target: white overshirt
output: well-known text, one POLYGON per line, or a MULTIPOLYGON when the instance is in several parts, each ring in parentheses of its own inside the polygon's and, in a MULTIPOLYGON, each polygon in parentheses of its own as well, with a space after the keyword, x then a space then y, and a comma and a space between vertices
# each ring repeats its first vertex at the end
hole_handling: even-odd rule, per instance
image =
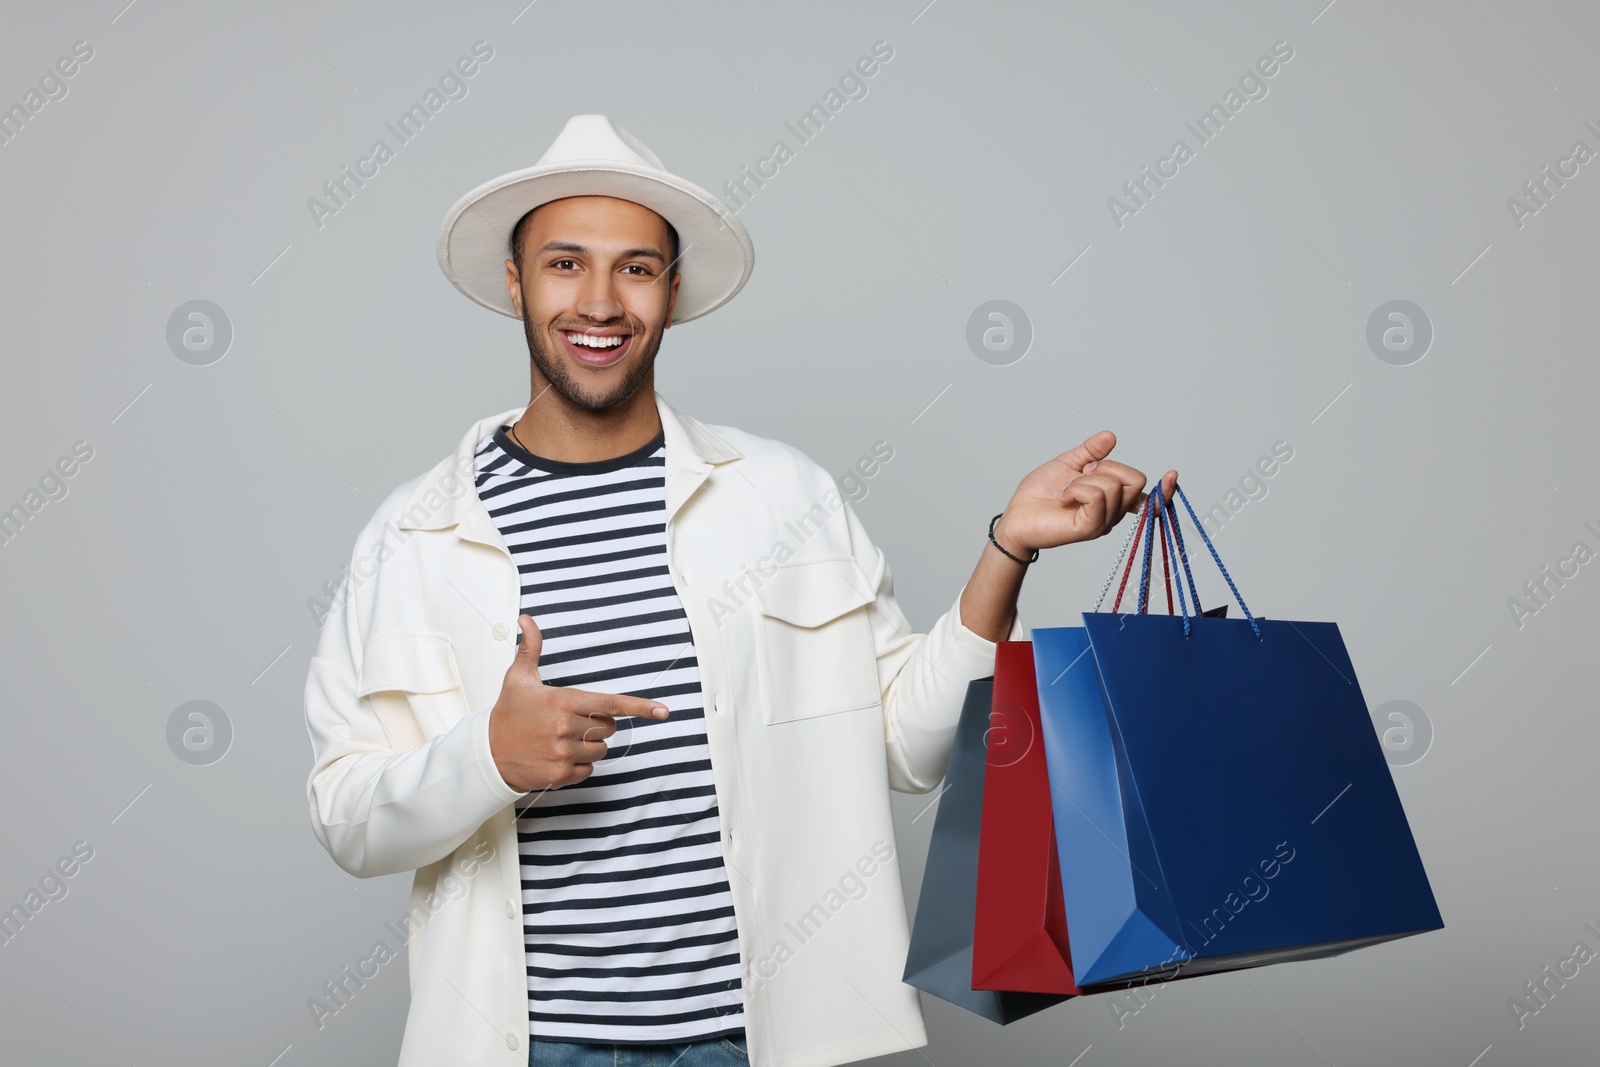
MULTIPOLYGON (((917 991, 902 982, 908 933, 888 790, 928 793, 942 780, 968 681, 993 672, 995 645, 960 624, 957 600, 925 634, 915 634, 894 598, 889 568, 829 473, 793 446, 685 416, 656 394, 666 447, 667 563, 697 646, 726 867, 738 924, 748 1047, 753 1067, 829 1067, 927 1044, 917 991)), ((511 555, 473 487, 473 449, 486 433, 523 415, 521 406, 474 423, 446 459, 392 491, 357 537, 347 576, 324 621, 304 694, 313 761, 307 789, 312 829, 342 868, 361 878, 415 870, 408 952, 411 1000, 398 1067, 517 1067, 528 1062, 528 995, 514 803, 523 797, 499 776, 489 745, 488 718, 515 653, 521 586, 511 555)), ((1008 640, 1026 639, 1015 619, 1008 640)))

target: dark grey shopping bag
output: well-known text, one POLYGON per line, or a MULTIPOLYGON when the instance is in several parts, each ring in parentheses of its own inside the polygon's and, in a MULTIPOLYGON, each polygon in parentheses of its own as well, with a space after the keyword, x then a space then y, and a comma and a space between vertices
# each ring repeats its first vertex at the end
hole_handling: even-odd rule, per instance
POLYGON ((1064 994, 972 990, 973 942, 977 893, 979 841, 987 751, 986 738, 992 703, 993 677, 970 681, 958 726, 936 815, 903 978, 908 984, 988 1019, 1005 1024, 1030 1015, 1070 998, 1064 994))

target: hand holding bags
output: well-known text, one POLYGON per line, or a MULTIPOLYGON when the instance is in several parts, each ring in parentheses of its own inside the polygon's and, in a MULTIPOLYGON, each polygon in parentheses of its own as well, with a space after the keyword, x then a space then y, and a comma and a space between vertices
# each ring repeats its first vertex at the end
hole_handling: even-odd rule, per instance
POLYGON ((1337 625, 1260 619, 1251 614, 1180 488, 1177 492, 1246 617, 1228 621, 1224 607, 1202 612, 1175 510, 1157 485, 1124 549, 1145 534, 1137 614, 1117 614, 1138 550, 1130 557, 1111 613, 1085 612, 1083 627, 1035 628, 1032 643, 999 643, 995 677, 971 683, 955 738, 903 977, 913 985, 1004 1024, 1081 993, 1288 960, 1317 958, 1443 926, 1337 625), (1182 567, 1176 583, 1165 577, 1169 616, 1147 615, 1153 541, 1159 525, 1164 573, 1173 559, 1182 567), (1183 617, 1170 614, 1175 583, 1183 617))
MULTIPOLYGON (((1078 984, 1088 987, 1170 970, 1197 973, 1331 955, 1443 925, 1337 624, 1256 619, 1250 614, 1181 488, 1176 491, 1247 617, 1239 620, 1189 616, 1181 577, 1177 584, 1183 618, 1143 614, 1148 598, 1142 589, 1138 614, 1085 613, 1083 628, 1034 628, 1035 665, 1066 906, 1078 984)), ((1149 581, 1151 538, 1159 521, 1164 555, 1170 540, 1195 591, 1174 509, 1162 502, 1158 483, 1146 505, 1144 583, 1149 581)))

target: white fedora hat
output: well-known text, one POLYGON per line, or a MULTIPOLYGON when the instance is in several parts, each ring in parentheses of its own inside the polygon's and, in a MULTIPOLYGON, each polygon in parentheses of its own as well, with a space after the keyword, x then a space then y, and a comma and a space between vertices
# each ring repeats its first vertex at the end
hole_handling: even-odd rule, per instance
POLYGON ((457 202, 444 217, 437 244, 438 260, 448 280, 475 302, 506 315, 519 318, 505 286, 505 260, 511 256, 510 240, 516 223, 531 209, 560 198, 585 195, 608 195, 643 205, 665 218, 678 231, 680 287, 671 321, 675 324, 699 317, 726 303, 743 287, 753 268, 753 245, 744 227, 718 198, 664 169, 660 159, 636 137, 601 114, 571 116, 555 141, 534 166, 503 175, 475 188, 457 202))

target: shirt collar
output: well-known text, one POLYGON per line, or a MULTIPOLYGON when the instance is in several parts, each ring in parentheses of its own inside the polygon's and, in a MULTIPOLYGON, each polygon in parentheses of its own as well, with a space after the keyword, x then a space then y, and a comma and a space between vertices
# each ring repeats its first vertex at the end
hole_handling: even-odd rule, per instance
MULTIPOLYGON (((443 529, 459 523, 477 501, 474 464, 478 443, 497 428, 522 417, 528 404, 476 421, 460 439, 453 452, 428 471, 408 495, 397 525, 399 529, 443 529)), ((701 468, 741 458, 742 454, 706 425, 676 409, 657 391, 654 395, 663 431, 668 477, 682 468, 701 468)))

